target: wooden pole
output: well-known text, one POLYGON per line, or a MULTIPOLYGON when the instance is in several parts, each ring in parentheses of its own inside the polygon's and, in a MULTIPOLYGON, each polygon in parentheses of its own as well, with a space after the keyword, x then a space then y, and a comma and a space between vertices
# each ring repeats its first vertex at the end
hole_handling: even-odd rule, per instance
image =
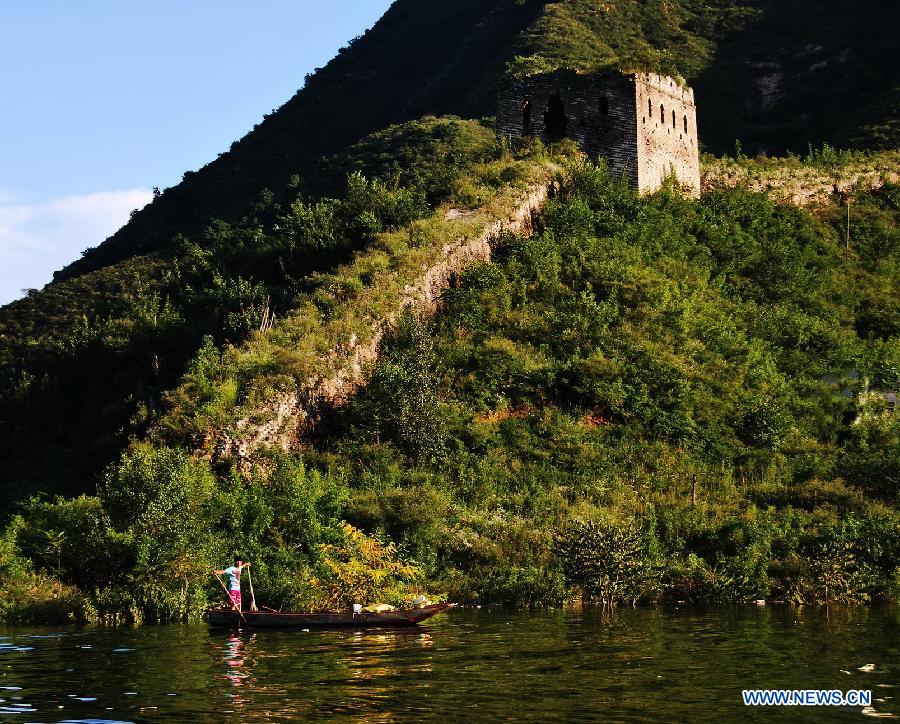
POLYGON ((692 476, 691 501, 691 506, 694 507, 696 506, 696 497, 697 477, 694 473, 692 476))
POLYGON ((255 600, 255 596, 253 588, 251 572, 248 566, 248 579, 251 595, 251 611, 257 611, 258 609, 255 600))

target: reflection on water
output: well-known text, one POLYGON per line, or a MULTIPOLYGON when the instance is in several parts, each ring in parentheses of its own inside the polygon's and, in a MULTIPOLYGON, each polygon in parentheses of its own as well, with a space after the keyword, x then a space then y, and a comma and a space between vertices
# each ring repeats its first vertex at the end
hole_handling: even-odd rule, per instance
POLYGON ((628 609, 605 615, 598 612, 514 613, 456 610, 420 629, 370 632, 337 631, 327 632, 211 632, 204 626, 167 626, 126 629, 47 630, 13 629, 0 632, 0 718, 4 721, 279 721, 349 717, 369 722, 463 717, 475 720, 666 721, 784 720, 866 721, 863 716, 900 714, 900 617, 896 610, 841 609, 827 615, 814 609, 754 608, 694 610, 628 609), (741 688, 872 689, 874 709, 744 709, 741 688))
MULTIPOLYGON (((224 669, 223 678, 234 690, 224 695, 231 699, 231 709, 223 709, 223 713, 243 713, 248 703, 248 697, 242 690, 247 684, 247 692, 251 691, 253 687, 253 681, 245 681, 251 677, 252 668, 252 661, 248 658, 256 636, 251 633, 243 636, 238 632, 229 633, 223 649, 224 669)), ((213 650, 219 647, 214 643, 213 650)))

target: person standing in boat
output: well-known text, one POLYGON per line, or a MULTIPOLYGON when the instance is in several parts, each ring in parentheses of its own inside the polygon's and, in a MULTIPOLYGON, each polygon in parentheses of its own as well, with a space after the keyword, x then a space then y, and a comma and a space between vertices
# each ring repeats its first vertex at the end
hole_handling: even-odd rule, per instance
POLYGON ((213 571, 217 575, 226 575, 228 578, 228 591, 232 602, 238 611, 242 610, 241 603, 241 574, 243 569, 252 565, 248 562, 243 562, 240 557, 236 557, 234 561, 234 565, 221 570, 213 571))

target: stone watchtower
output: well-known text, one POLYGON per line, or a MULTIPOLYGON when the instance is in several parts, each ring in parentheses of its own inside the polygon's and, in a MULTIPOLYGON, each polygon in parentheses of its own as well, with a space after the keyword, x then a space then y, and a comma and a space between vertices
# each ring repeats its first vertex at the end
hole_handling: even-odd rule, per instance
POLYGON ((568 70, 560 70, 552 73, 535 75, 511 81, 501 92, 497 117, 497 132, 510 137, 536 136, 547 142, 568 137, 578 142, 582 150, 592 158, 604 157, 614 175, 626 177, 632 187, 642 194, 656 191, 666 178, 674 175, 690 195, 697 197, 700 193, 700 176, 696 113, 693 90, 669 77, 646 73, 627 73, 613 71, 591 74, 568 70))

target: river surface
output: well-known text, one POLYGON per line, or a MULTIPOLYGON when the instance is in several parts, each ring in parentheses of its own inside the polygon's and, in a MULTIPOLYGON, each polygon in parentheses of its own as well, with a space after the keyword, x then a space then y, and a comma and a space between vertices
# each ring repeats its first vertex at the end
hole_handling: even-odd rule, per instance
POLYGON ((900 611, 893 609, 818 609, 777 607, 723 607, 704 609, 627 608, 608 615, 598 611, 527 613, 457 609, 412 631, 215 632, 202 625, 67 629, 0 628, 0 721, 21 722, 97 721, 252 722, 337 719, 363 721, 650 721, 654 722, 735 721, 869 721, 871 717, 900 715, 900 611), (872 708, 744 707, 740 691, 752 688, 872 690, 872 708))

